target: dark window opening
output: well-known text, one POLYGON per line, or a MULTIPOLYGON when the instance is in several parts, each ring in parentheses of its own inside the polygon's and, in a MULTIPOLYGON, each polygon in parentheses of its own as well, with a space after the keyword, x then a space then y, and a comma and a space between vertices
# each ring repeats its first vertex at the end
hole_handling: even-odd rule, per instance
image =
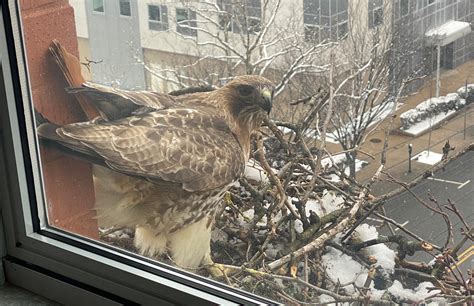
POLYGON ((318 43, 328 40, 334 41, 345 37, 348 32, 348 0, 304 0, 304 13, 303 17, 305 26, 305 40, 308 41, 318 43))
POLYGON ((149 29, 155 31, 163 31, 168 30, 169 26, 168 25, 168 20, 167 7, 163 5, 148 5, 148 11, 149 29))
POLYGON ((130 0, 120 0, 120 15, 125 16, 131 16, 131 5, 130 0))
POLYGON ((96 12, 102 12, 103 14, 104 10, 104 4, 103 0, 93 0, 93 11, 96 12))
POLYGON ((196 37, 197 35, 197 31, 196 12, 190 9, 178 8, 176 10, 177 32, 182 34, 186 36, 192 36, 196 37))
POLYGON ((406 16, 408 14, 409 10, 409 0, 400 0, 400 10, 401 16, 406 16))
POLYGON ((243 30, 244 33, 250 33, 254 34, 259 32, 261 29, 261 15, 262 13, 260 0, 243 0, 239 1, 225 0, 219 0, 218 4, 221 11, 219 15, 219 22, 221 29, 225 29, 239 34, 243 30))
POLYGON ((369 2, 368 13, 368 17, 369 17, 368 21, 368 25, 369 29, 375 28, 383 23, 383 1, 381 0, 370 0, 369 2))

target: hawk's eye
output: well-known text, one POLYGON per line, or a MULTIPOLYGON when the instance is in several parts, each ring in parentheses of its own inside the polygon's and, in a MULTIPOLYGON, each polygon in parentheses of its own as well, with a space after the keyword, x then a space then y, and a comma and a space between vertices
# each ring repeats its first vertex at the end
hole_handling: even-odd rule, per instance
POLYGON ((240 85, 238 88, 239 94, 243 97, 250 96, 253 92, 253 87, 248 85, 240 85))

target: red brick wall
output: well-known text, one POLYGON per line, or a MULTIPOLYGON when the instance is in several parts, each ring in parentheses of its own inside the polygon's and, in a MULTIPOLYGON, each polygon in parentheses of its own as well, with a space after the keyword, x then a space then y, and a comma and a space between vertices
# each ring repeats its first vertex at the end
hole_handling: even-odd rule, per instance
MULTIPOLYGON (((21 0, 20 5, 26 49, 27 61, 32 89, 32 96, 35 107, 45 118, 54 123, 62 125, 68 123, 87 120, 76 100, 71 96, 65 93, 66 82, 49 53, 48 49, 53 39, 57 39, 68 51, 78 57, 78 50, 73 8, 65 0, 21 0)), ((49 223, 54 226, 92 238, 98 238, 97 222, 94 218, 95 214, 93 210, 94 200, 93 184, 91 172, 91 165, 71 158, 49 149, 41 148, 49 223)))

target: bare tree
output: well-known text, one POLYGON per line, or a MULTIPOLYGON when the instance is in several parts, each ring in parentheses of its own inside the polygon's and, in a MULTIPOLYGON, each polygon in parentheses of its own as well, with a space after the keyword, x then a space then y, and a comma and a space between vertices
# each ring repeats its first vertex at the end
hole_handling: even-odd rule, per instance
MULTIPOLYGON (((194 86, 215 86, 238 74, 261 74, 273 79, 277 85, 275 95, 287 105, 303 105, 307 111, 299 116, 285 113, 282 121, 267 121, 268 130, 256 137, 252 157, 260 162, 261 180, 244 179, 226 195, 222 209, 218 214, 212 248, 215 261, 213 277, 232 285, 287 303, 296 304, 346 302, 370 304, 419 303, 413 298, 400 298, 384 294, 375 299, 373 284, 377 282, 378 290, 388 291, 395 274, 432 282, 435 292, 423 299, 428 302, 436 296, 445 296, 452 301, 469 301, 469 282, 462 280, 444 280, 456 252, 443 253, 443 248, 433 245, 380 212, 386 197, 376 198, 370 195, 370 184, 384 176, 384 160, 368 184, 363 186, 343 173, 334 163, 332 169, 325 169, 320 165, 323 158, 333 159, 325 148, 326 138, 332 138, 340 143, 351 166, 351 176, 355 175, 354 163, 358 147, 385 114, 393 112, 408 79, 393 74, 395 63, 403 66, 404 58, 401 53, 394 57, 391 46, 395 34, 389 25, 381 25, 370 32, 359 31, 363 24, 351 24, 349 33, 331 42, 325 40, 311 41, 302 29, 303 21, 292 14, 285 15, 286 3, 280 0, 262 0, 259 13, 257 7, 249 5, 253 1, 209 1, 182 2, 178 26, 165 33, 173 35, 169 43, 189 43, 186 56, 173 55, 168 66, 155 66, 143 63, 150 74, 179 88, 194 86), (369 217, 381 219, 388 228, 396 227, 408 237, 393 234, 372 239, 363 236, 359 227, 369 217), (344 284, 331 273, 328 261, 344 257, 344 263, 361 268, 344 284), (417 252, 442 253, 436 266, 429 267, 424 263, 407 262, 406 257, 417 252), (385 248, 386 253, 393 254, 392 269, 381 267, 380 253, 372 254, 369 247, 390 243, 395 246, 396 251, 385 248), (316 150, 312 150, 307 131, 314 128, 320 141, 316 150), (338 178, 347 178, 336 183, 326 180, 329 171, 335 172, 338 178), (284 138, 278 128, 284 127, 294 132, 291 138, 284 138), (358 281, 360 275, 365 277, 361 285, 358 281), (285 23, 275 21, 283 16, 285 23)), ((457 243, 455 249, 459 249, 472 235, 472 227, 466 223, 463 228, 468 238, 457 243)), ((422 203, 428 209, 446 217, 445 211, 433 205, 422 203)))
POLYGON ((288 112, 287 106, 290 100, 298 100, 302 95, 289 91, 299 76, 314 77, 328 70, 328 65, 323 61, 324 54, 330 47, 337 45, 337 41, 323 40, 319 42, 308 41, 303 29, 303 8, 280 0, 265 0, 261 1, 239 0, 207 0, 198 2, 184 1, 177 4, 171 2, 170 7, 182 8, 186 9, 185 17, 179 18, 175 29, 171 25, 168 31, 156 35, 157 39, 165 39, 168 45, 181 47, 186 46, 186 50, 174 50, 175 56, 166 64, 158 66, 143 62, 148 73, 154 77, 174 85, 174 89, 192 86, 219 86, 234 76, 244 74, 252 74, 263 75, 273 80, 276 84, 275 96, 277 103, 275 114, 279 112, 279 117, 288 112), (283 110, 278 111, 284 101, 283 110))
MULTIPOLYGON (((322 116, 330 116, 328 129, 332 130, 327 136, 331 140, 339 143, 346 155, 346 162, 349 167, 350 177, 355 177, 357 150, 367 137, 378 125, 383 119, 395 111, 401 94, 400 89, 419 73, 413 70, 402 79, 399 68, 406 66, 408 58, 414 49, 409 43, 403 46, 403 53, 393 53, 392 42, 398 34, 389 21, 382 23, 370 30, 365 29, 366 25, 359 19, 352 19, 349 32, 344 42, 340 43, 337 63, 335 62, 333 83, 337 84, 334 91, 334 106, 331 112, 327 113, 327 107, 322 109, 322 116)), ((387 3, 383 6, 384 16, 388 18, 389 4, 387 3)), ((329 84, 328 78, 324 84, 329 84)))

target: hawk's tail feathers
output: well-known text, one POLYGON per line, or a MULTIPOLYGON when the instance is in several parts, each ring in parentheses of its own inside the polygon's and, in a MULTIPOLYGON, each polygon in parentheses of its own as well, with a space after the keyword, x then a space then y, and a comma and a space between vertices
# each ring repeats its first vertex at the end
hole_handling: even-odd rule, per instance
MULTIPOLYGON (((67 82, 70 87, 79 87, 86 81, 82 75, 81 70, 81 64, 77 57, 70 53, 60 44, 58 40, 53 40, 51 45, 49 49, 54 59, 65 78, 67 82)), ((86 97, 77 96, 78 101, 82 109, 86 115, 89 120, 91 120, 96 117, 99 116, 99 112, 97 110, 86 97)))

